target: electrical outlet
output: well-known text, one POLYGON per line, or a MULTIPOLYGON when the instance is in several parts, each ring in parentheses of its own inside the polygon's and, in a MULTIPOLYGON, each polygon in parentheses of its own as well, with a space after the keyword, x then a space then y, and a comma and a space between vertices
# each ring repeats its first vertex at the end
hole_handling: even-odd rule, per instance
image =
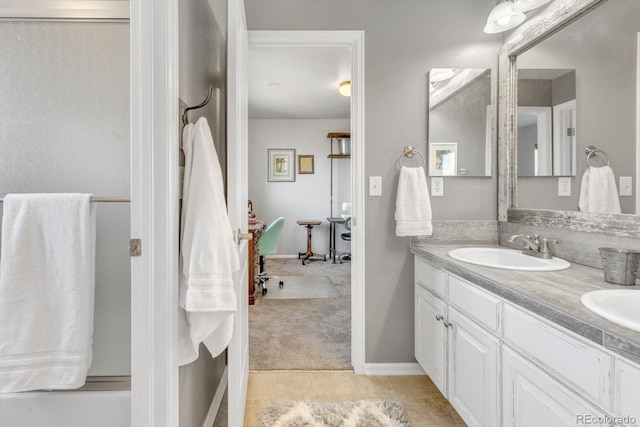
POLYGON ((566 197, 571 196, 571 178, 569 177, 559 177, 558 180, 558 196, 566 197))
POLYGON ((379 176, 370 176, 369 179, 369 196, 377 196, 375 197, 381 196, 381 177, 379 176))
POLYGON ((620 186, 619 195, 622 196, 632 196, 632 177, 628 176, 620 176, 619 179, 620 186))
POLYGON ((441 177, 432 177, 431 180, 431 196, 436 197, 444 196, 443 195, 444 192, 443 187, 443 178, 441 177))

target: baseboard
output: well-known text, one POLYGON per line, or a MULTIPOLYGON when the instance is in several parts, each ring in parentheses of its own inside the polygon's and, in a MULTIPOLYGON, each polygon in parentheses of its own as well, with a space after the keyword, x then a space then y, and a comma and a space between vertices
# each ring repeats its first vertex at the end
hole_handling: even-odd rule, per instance
POLYGON ((284 259, 299 258, 299 256, 297 255, 265 255, 265 258, 272 259, 284 259))
POLYGON ((365 375, 376 376, 389 376, 412 375, 426 375, 424 371, 418 363, 365 363, 365 367, 364 371, 365 375))
POLYGON ((228 381, 228 366, 226 366, 224 370, 209 409, 206 417, 203 423, 203 427, 213 427, 217 415, 226 390, 228 381))

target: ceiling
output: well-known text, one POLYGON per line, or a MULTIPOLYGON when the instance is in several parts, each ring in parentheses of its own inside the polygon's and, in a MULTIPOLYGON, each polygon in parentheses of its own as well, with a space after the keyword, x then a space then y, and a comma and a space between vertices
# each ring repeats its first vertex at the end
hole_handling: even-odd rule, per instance
POLYGON ((347 48, 325 47, 256 47, 249 50, 249 119, 333 119, 350 117, 350 98, 340 95, 338 91, 339 83, 350 79, 350 52, 347 48))

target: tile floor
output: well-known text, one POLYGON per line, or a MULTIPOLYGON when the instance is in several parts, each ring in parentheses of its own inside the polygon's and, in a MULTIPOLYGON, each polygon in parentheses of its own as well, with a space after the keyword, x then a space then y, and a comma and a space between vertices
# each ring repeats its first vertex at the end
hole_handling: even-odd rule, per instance
POLYGON ((438 390, 427 376, 369 376, 357 375, 349 371, 251 371, 249 377, 244 427, 254 427, 258 425, 258 414, 261 408, 275 404, 281 404, 296 400, 307 400, 333 402, 356 400, 390 399, 402 402, 412 427, 443 427, 466 426, 454 409, 438 390))

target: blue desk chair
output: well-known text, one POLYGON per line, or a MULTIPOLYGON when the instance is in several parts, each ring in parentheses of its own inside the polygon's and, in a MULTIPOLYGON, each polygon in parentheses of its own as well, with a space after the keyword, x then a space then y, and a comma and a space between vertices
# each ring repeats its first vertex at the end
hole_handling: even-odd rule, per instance
POLYGON ((341 264, 344 260, 351 260, 350 246, 351 238, 351 217, 349 216, 345 221, 344 225, 347 232, 345 233, 341 233, 341 239, 348 243, 346 252, 340 253, 338 259, 341 264))
POLYGON ((264 268, 265 263, 264 258, 265 255, 271 255, 277 253, 281 233, 284 223, 284 217, 279 217, 271 223, 261 235, 258 240, 259 270, 258 280, 259 280, 258 286, 262 285, 262 295, 266 294, 268 290, 265 282, 270 278, 275 278, 279 280, 279 286, 283 287, 285 282, 278 276, 267 274, 264 268))

